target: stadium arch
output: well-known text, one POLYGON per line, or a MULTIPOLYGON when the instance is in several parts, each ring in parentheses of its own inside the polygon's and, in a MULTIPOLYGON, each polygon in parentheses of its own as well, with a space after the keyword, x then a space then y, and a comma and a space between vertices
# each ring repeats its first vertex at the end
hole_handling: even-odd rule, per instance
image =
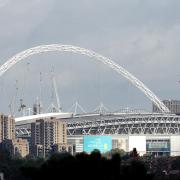
POLYGON ((138 79, 124 68, 109 58, 106 57, 93 51, 83 48, 71 45, 55 44, 52 44, 48 45, 42 45, 30 48, 19 53, 15 55, 9 59, 1 66, 0 67, 0 76, 1 76, 9 69, 17 63, 30 56, 37 54, 54 51, 69 52, 88 56, 108 66, 118 73, 124 77, 129 81, 136 87, 146 95, 153 103, 154 104, 158 107, 161 112, 165 113, 169 113, 169 110, 153 92, 148 88, 138 79))

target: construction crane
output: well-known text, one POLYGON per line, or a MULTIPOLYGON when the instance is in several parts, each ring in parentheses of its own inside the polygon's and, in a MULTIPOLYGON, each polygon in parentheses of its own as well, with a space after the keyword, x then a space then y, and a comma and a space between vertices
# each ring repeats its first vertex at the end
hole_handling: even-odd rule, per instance
POLYGON ((20 106, 18 110, 20 112, 22 112, 22 115, 25 116, 25 110, 26 106, 23 102, 23 99, 20 99, 20 106))
POLYGON ((15 85, 15 89, 16 91, 14 96, 13 96, 9 105, 11 115, 13 115, 14 117, 15 111, 16 102, 18 91, 18 80, 16 80, 15 85))
POLYGON ((58 110, 58 112, 61 112, 62 110, 60 103, 59 97, 57 89, 56 81, 54 76, 52 76, 52 79, 54 91, 56 99, 57 106, 58 110))
POLYGON ((43 110, 43 100, 42 102, 43 97, 43 93, 42 89, 43 91, 42 84, 43 81, 42 76, 42 72, 40 72, 40 77, 39 81, 40 79, 39 85, 40 83, 40 97, 38 98, 37 96, 37 103, 39 114, 41 114, 43 110))
POLYGON ((53 112, 59 111, 57 112, 62 112, 62 110, 59 98, 58 92, 57 85, 54 73, 54 68, 53 66, 51 70, 51 74, 52 88, 52 102, 51 107, 53 112), (53 103, 54 99, 54 95, 55 97, 57 106, 56 107, 53 103))
POLYGON ((26 86, 27 82, 27 76, 29 73, 29 68, 30 64, 31 63, 27 62, 26 67, 24 70, 26 70, 24 72, 24 76, 23 80, 22 84, 23 82, 21 92, 20 105, 18 111, 21 112, 22 112, 22 116, 25 116, 26 114, 26 106, 23 101, 24 101, 25 91, 26 86))

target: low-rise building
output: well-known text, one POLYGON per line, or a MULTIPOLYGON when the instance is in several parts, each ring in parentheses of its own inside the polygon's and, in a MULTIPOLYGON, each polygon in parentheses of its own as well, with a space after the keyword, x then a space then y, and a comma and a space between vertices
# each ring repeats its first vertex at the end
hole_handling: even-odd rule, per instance
POLYGON ((25 139, 18 138, 16 139, 7 139, 3 140, 3 142, 1 144, 2 149, 7 150, 9 153, 11 157, 17 156, 26 157, 29 153, 29 144, 27 140, 25 139))
POLYGON ((51 148, 51 153, 62 152, 67 152, 73 155, 73 145, 65 144, 54 144, 51 148))

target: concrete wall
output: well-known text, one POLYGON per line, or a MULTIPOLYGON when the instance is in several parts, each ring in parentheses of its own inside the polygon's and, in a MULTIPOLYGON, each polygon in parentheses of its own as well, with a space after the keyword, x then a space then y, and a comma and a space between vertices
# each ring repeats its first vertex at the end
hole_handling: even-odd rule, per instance
POLYGON ((132 151, 134 147, 135 148, 136 148, 139 154, 141 155, 146 154, 146 136, 129 136, 129 151, 132 151))
POLYGON ((171 146, 170 144, 171 148, 171 156, 180 156, 180 136, 171 136, 170 141, 171 139, 171 146))

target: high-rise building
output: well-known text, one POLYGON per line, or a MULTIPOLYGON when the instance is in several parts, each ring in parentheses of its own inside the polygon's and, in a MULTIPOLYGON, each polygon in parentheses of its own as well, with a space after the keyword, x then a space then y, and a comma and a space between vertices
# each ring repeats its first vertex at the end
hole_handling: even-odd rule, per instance
POLYGON ((31 152, 36 156, 37 156, 37 152, 41 151, 42 148, 42 152, 43 156, 47 156, 52 148, 53 145, 56 144, 67 144, 67 133, 66 124, 55 118, 45 118, 47 119, 36 120, 36 122, 31 123, 31 152), (39 147, 43 147, 39 149, 39 147))
POLYGON ((29 142, 28 144, 27 140, 20 139, 16 139, 15 136, 15 121, 13 117, 9 115, 10 116, 8 116, 1 114, 0 115, 0 144, 1 148, 2 148, 8 151, 12 157, 13 156, 18 154, 23 157, 24 157, 29 154, 29 142))
POLYGON ((3 140, 8 139, 15 139, 15 121, 13 117, 11 116, 6 116, 2 114, 0 114, 0 144, 3 140))
MULTIPOLYGON (((180 114, 180 100, 165 100, 161 101, 163 102, 168 109, 169 109, 171 113, 176 114, 180 114)), ((157 107, 157 106, 153 104, 153 112, 155 112, 159 113, 160 111, 157 107)))

